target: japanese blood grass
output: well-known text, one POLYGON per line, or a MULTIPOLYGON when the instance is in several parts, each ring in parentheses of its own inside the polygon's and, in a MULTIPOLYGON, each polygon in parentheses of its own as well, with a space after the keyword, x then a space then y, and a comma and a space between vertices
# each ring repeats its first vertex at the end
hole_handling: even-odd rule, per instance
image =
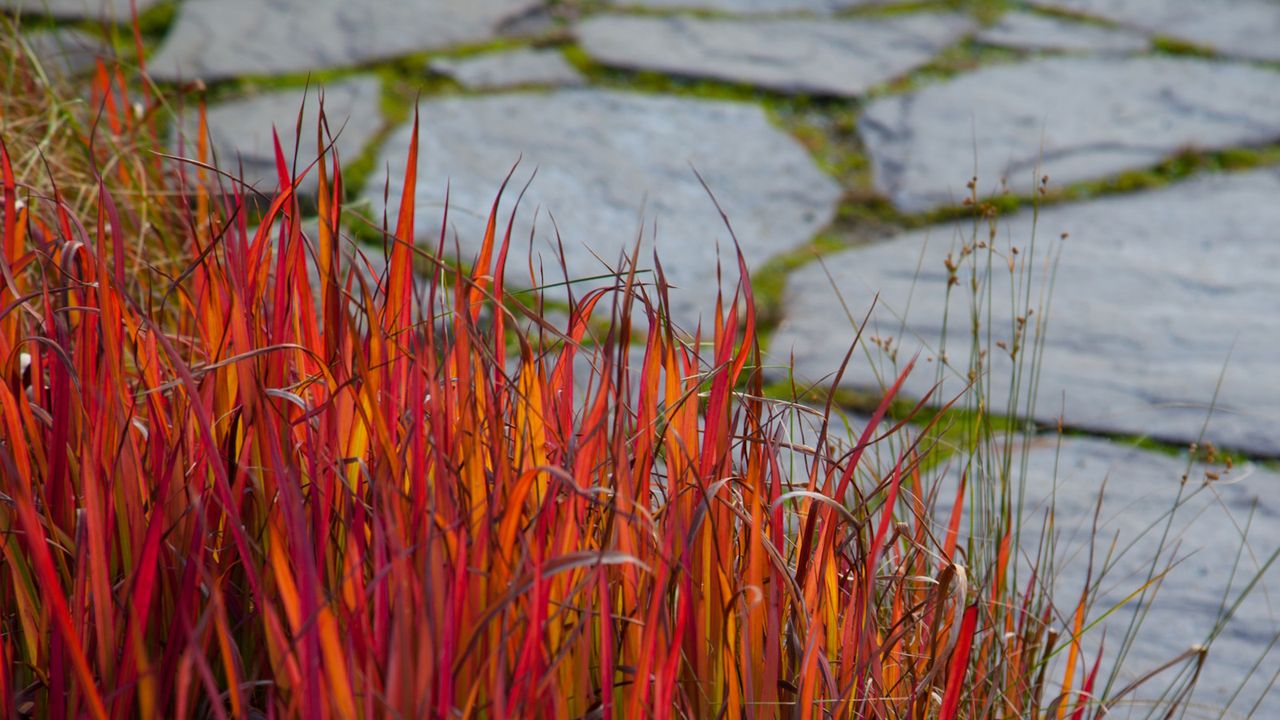
MULTIPOLYGON (((881 423, 911 365, 890 380, 865 430, 847 438, 820 412, 815 439, 801 443, 788 434, 792 405, 764 399, 750 283, 690 338, 667 322, 665 283, 639 284, 632 259, 614 281, 573 299, 564 328, 551 325, 532 304, 511 303, 504 273, 509 237, 494 207, 481 251, 468 272, 415 245, 413 146, 382 274, 343 245, 342 173, 332 152, 301 172, 319 175, 318 231, 304 233, 293 173, 279 150, 281 187, 251 233, 244 195, 207 163, 203 140, 183 172, 160 173, 157 133, 133 107, 119 69, 101 68, 101 131, 69 134, 94 192, 83 204, 61 192, 59 163, 41 175, 12 151, 31 139, 7 124, 0 150, 0 549, 0 709, 8 717, 777 717, 967 718, 1099 714, 1095 707, 1044 691, 1057 609, 1039 583, 1012 583, 1010 513, 977 513, 968 531, 1002 538, 995 553, 960 547, 964 485, 943 533, 931 524, 938 488, 921 469, 942 448, 924 434, 881 423), (609 321, 605 337, 590 336, 593 319, 609 321), (413 266, 432 269, 419 284, 413 266)), ((1062 612, 1083 619, 1074 598, 1062 612)), ((323 119, 316 142, 329 147, 323 119)))
POLYGON ((240 194, 218 195, 201 185, 173 200, 188 216, 184 270, 159 287, 132 288, 126 281, 136 261, 120 252, 133 228, 102 180, 97 214, 83 222, 59 196, 37 198, 17 177, 2 145, 4 229, 0 467, 5 471, 2 704, 12 714, 100 717, 466 715, 517 716, 770 715, 786 704, 812 713, 898 706, 936 714, 936 698, 975 691, 953 618, 971 599, 950 582, 952 565, 904 536, 894 521, 901 486, 918 482, 918 453, 907 447, 884 476, 861 479, 860 499, 851 508, 832 500, 851 487, 874 426, 842 457, 814 456, 808 478, 781 473, 779 427, 762 393, 749 284, 716 316, 707 351, 697 336, 685 343, 665 319, 663 286, 652 298, 629 277, 573 302, 568 329, 543 328, 536 342, 517 333, 503 291, 506 243, 493 216, 475 268, 467 274, 412 246, 414 175, 406 177, 386 274, 371 288, 339 252, 341 182, 335 157, 320 166, 320 231, 304 237, 290 176, 251 236, 240 194), (627 367, 627 326, 637 307, 648 319, 643 365, 627 367), (594 310, 613 310, 618 334, 595 346, 582 343, 594 310), (886 562, 917 564, 922 579, 876 579, 886 562), (419 296, 410 271, 416 256, 438 267, 419 296), (595 367, 587 394, 573 376, 579 354, 595 367), (782 531, 795 516, 806 520, 801 543, 782 531))

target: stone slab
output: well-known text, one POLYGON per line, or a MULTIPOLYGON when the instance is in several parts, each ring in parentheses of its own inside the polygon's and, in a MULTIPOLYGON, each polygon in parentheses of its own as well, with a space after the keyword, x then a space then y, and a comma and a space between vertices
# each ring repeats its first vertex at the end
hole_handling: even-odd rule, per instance
MULTIPOLYGON (((1029 210, 999 221, 994 268, 985 284, 994 299, 983 311, 983 330, 994 342, 1012 343, 1014 287, 1006 263, 1011 245, 1020 248, 1017 263, 1031 263, 1033 322, 1045 314, 1040 294, 1047 286, 1045 265, 1059 247, 1058 235, 1067 232, 1054 280, 1033 418, 1052 427, 1061 413, 1068 427, 1190 443, 1199 437, 1222 379, 1205 437, 1220 446, 1280 458, 1280 282, 1280 168, 1227 175, 1210 175, 1156 191, 1041 209, 1037 223, 1039 254, 1028 260, 1034 215, 1029 210)), ((947 295, 946 257, 961 258, 960 244, 972 242, 970 224, 956 224, 907 233, 887 242, 830 256, 823 261, 833 280, 815 263, 792 274, 785 297, 784 318, 769 347, 776 363, 794 350, 797 376, 815 382, 836 371, 854 335, 831 284, 839 288, 852 316, 861 319, 880 293, 866 336, 891 336, 901 364, 921 351, 919 368, 905 384, 906 392, 920 398, 938 381, 938 359, 944 350, 949 363, 938 398, 949 399, 964 391, 969 366, 972 298, 968 265, 958 269, 959 284, 947 295), (945 349, 941 344, 945 312, 950 313, 945 349)), ((896 376, 887 353, 869 342, 850 364, 841 384, 850 388, 877 388, 879 378, 896 376)), ((1006 352, 991 346, 988 409, 1007 414, 1012 364, 1006 352)), ((987 249, 967 256, 986 268, 987 249)), ((1018 414, 1027 414, 1024 391, 1018 414)))
MULTIPOLYGON (((1152 561, 1160 553, 1157 571, 1180 559, 1153 596, 1120 607, 1082 638, 1090 668, 1105 631, 1104 661, 1095 690, 1101 691, 1118 659, 1118 652, 1131 619, 1144 604, 1148 614, 1119 668, 1110 695, 1210 637, 1224 595, 1233 601, 1280 543, 1280 475, 1255 466, 1189 465, 1187 458, 1162 455, 1097 439, 1049 437, 1015 445, 1013 467, 1019 469, 1025 449, 1025 472, 1016 473, 1012 481, 1026 480, 1019 585, 1025 585, 1050 506, 1058 536, 1053 587, 1058 611, 1052 623, 1064 639, 1070 636, 1072 611, 1087 578, 1090 544, 1094 549, 1094 582, 1102 569, 1113 538, 1117 544, 1110 568, 1101 581, 1101 595, 1091 612, 1090 621, 1118 605, 1146 582, 1152 561), (1233 564, 1252 510, 1255 514, 1248 533, 1247 550, 1232 578, 1233 564), (1092 525, 1100 494, 1102 499, 1096 538, 1091 544, 1092 525), (1220 480, 1206 484, 1205 470, 1219 474, 1220 480), (1159 541, 1167 526, 1169 535, 1162 554, 1159 541), (1180 502, 1172 517, 1164 515, 1180 502)), ((1244 717, 1255 700, 1263 701, 1252 717, 1280 717, 1280 695, 1266 689, 1277 667, 1274 650, 1255 673, 1250 669, 1280 630, 1275 600, 1280 589, 1280 565, 1273 565, 1210 648, 1186 718, 1244 717), (1244 691, 1227 709, 1231 696, 1242 682, 1244 691)), ((1145 717, 1178 670, 1171 670, 1120 702, 1107 717, 1145 717)), ((961 468, 948 468, 935 516, 939 538, 944 534, 961 468)), ((1048 677, 1062 678, 1062 653, 1048 677)), ((969 486, 996 480, 972 476, 969 486)), ((1053 698, 1060 688, 1054 687, 1045 696, 1053 698)))
MULTIPOLYGON (((509 283, 528 285, 530 247, 545 269, 547 283, 562 282, 555 247, 556 228, 563 241, 569 278, 580 279, 601 275, 640 239, 639 263, 652 271, 655 246, 671 284, 676 318, 689 327, 702 311, 714 307, 717 253, 724 267, 726 288, 733 288, 737 274, 731 237, 693 171, 701 172, 731 220, 750 264, 803 244, 830 221, 841 192, 835 182, 820 172, 800 143, 771 125, 760 107, 743 103, 697 100, 599 90, 562 90, 549 93, 515 93, 473 98, 433 99, 422 103, 416 229, 421 242, 437 245, 446 185, 451 193, 449 249, 457 238, 464 259, 473 259, 481 243, 484 224, 504 176, 521 161, 498 213, 504 225, 519 191, 536 169, 537 175, 521 205, 510 252, 509 283)), ((393 188, 403 179, 412 125, 394 131, 377 161, 378 168, 388 168, 393 188)), ((376 217, 382 217, 384 173, 378 171, 365 189, 376 217)), ((590 287, 613 283, 598 281, 574 286, 578 297, 590 287)), ((400 199, 392 194, 393 212, 400 199)))
POLYGON ((520 49, 506 52, 486 54, 462 59, 442 58, 432 59, 427 66, 432 71, 452 78, 465 88, 472 90, 489 90, 514 88, 524 86, 573 86, 585 84, 585 77, 557 50, 520 49))
POLYGON ((668 10, 682 9, 687 10, 698 10, 737 14, 760 14, 805 13, 824 14, 852 8, 888 4, 892 4, 895 0, 610 0, 609 4, 616 6, 668 10))
POLYGON ((911 93, 883 98, 869 104, 858 127, 872 161, 876 186, 901 209, 912 212, 959 204, 969 194, 965 187, 976 172, 981 196, 999 192, 1004 181, 1017 194, 1029 195, 1042 172, 1058 185, 1110 176, 1125 171, 1149 167, 1186 148, 1210 150, 1267 143, 1280 139, 1280 72, 1250 65, 1174 57, 1060 57, 982 69, 911 93))
POLYGON ((373 62, 415 52, 481 42, 498 36, 501 24, 539 6, 538 0, 425 0, 409 3, 398 0, 366 0, 357 4, 342 0, 187 0, 180 5, 175 23, 149 64, 150 73, 158 79, 224 79, 237 76, 295 73, 373 62))
POLYGON ((1280 3, 1270 0, 1033 0, 1032 4, 1045 8, 1101 18, 1203 47, 1224 55, 1255 60, 1280 61, 1280 3))
POLYGON ((581 46, 595 60, 608 66, 741 83, 784 93, 855 97, 878 85, 905 74, 926 63, 947 46, 955 42, 977 27, 971 19, 959 14, 923 13, 876 19, 710 19, 685 16, 652 17, 648 16, 600 15, 587 19, 575 30, 581 46))
MULTIPOLYGON (((106 20, 118 23, 126 23, 132 21, 132 14, 130 0, 0 0, 0 10, 34 15, 39 14, 66 20, 82 19, 89 20, 106 20)), ((136 5, 140 14, 159 4, 163 0, 137 0, 136 5)))
POLYGON ((1027 51, 1049 51, 1087 53, 1126 53, 1141 52, 1150 48, 1151 41, 1145 34, 1128 29, 1108 27, 1027 12, 1012 11, 1003 15, 995 25, 982 29, 975 38, 987 45, 1027 51))
POLYGON ((71 28, 60 28, 53 30, 42 30, 29 33, 23 36, 35 57, 46 71, 58 76, 69 77, 82 74, 94 68, 99 58, 108 59, 113 55, 112 47, 103 39, 83 31, 71 28))
MULTIPOLYGON (((380 83, 375 76, 359 76, 317 87, 285 90, 219 103, 208 108, 207 117, 212 145, 220 167, 224 172, 238 173, 242 161, 245 181, 262 192, 270 194, 278 183, 272 130, 278 134, 287 159, 293 160, 299 109, 305 107, 297 162, 297 172, 302 172, 318 155, 316 147, 318 112, 318 92, 323 92, 324 107, 329 129, 335 136, 335 146, 342 161, 349 162, 358 156, 382 127, 384 121, 379 111, 380 83)), ((198 119, 191 116, 185 123, 183 155, 194 157, 198 119)), ((313 194, 318 184, 317 169, 312 167, 299 187, 301 194, 313 194)))

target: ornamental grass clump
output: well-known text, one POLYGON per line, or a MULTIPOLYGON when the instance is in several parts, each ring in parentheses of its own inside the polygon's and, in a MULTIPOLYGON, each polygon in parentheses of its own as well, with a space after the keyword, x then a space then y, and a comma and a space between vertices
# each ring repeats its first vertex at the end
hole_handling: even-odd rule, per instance
MULTIPOLYGON (((889 383, 870 418, 851 436, 831 412, 766 398, 751 287, 745 279, 699 330, 684 334, 670 322, 661 265, 647 285, 630 262, 609 282, 573 294, 562 326, 545 319, 537 291, 515 298, 504 275, 512 221, 493 208, 480 254, 466 267, 446 260, 443 232, 436 247, 415 246, 416 143, 395 189, 402 199, 380 249, 360 251, 346 238, 342 173, 323 117, 314 135, 321 159, 295 171, 279 148, 279 189, 262 203, 212 164, 199 137, 187 162, 162 154, 156 96, 136 93, 115 67, 95 74, 93 105, 45 107, 23 124, 6 105, 0 161, 0 710, 7 717, 77 718, 672 717, 1082 718, 1103 713, 1091 698, 1100 662, 1079 650, 1084 598, 1057 609, 1037 580, 1013 584, 1010 515, 995 513, 963 533, 995 538, 997 552, 970 555, 961 539, 967 492, 961 483, 946 523, 936 524, 936 413, 923 429, 886 417, 911 364, 889 383), (305 231, 297 185, 304 174, 318 178, 316 231, 305 231), (1060 681, 1046 676, 1050 658, 1064 647, 1071 659, 1060 681), (53 133, 34 116, 48 111, 62 120, 53 133), (1074 634, 1055 625, 1061 616, 1075 617, 1074 634)), ((33 82, 20 66, 5 82, 33 82)))

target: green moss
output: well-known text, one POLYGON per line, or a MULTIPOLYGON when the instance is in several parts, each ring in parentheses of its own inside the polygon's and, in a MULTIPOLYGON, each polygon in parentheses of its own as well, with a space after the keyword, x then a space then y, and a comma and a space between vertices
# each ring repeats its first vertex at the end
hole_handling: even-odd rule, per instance
POLYGON ((857 134, 857 120, 858 106, 854 103, 842 101, 791 100, 774 101, 765 103, 766 110, 772 120, 804 145, 821 169, 833 177, 844 187, 851 190, 868 189, 872 186, 871 163, 857 134))
POLYGON ((1018 51, 990 46, 971 40, 963 40, 944 49, 929 62, 907 75, 871 89, 867 94, 868 98, 906 93, 930 84, 940 82, 985 67, 1012 63, 1022 60, 1026 54, 1018 51))
MULTIPOLYGON (((944 411, 934 406, 916 410, 914 399, 898 398, 891 403, 887 416, 894 421, 908 420, 919 428, 935 423, 921 441, 921 446, 934 446, 935 453, 927 465, 932 468, 954 456, 967 457, 986 441, 1019 435, 1060 435, 1065 438, 1100 438, 1112 443, 1183 460, 1193 457, 1197 461, 1219 468, 1254 463, 1271 470, 1280 470, 1280 460, 1254 457, 1238 451, 1201 447, 1148 437, 1113 433, 1101 434, 1068 427, 1064 428, 1005 415, 956 406, 944 411)), ((793 387, 791 380, 774 381, 765 388, 765 396, 773 399, 823 404, 831 388, 827 385, 793 387)), ((834 389, 834 405, 847 411, 867 415, 875 411, 883 397, 883 392, 842 388, 834 389)))
MULTIPOLYGON (((926 12, 960 11, 968 13, 985 22, 992 20, 1009 7, 1010 0, 901 0, 894 2, 849 8, 837 14, 842 17, 891 17, 926 12)), ((673 14, 670 8, 657 8, 644 5, 642 0, 629 0, 610 4, 595 0, 585 0, 576 4, 579 12, 584 16, 603 12, 614 13, 626 13, 631 15, 664 17, 673 14)), ((682 16, 712 19, 740 19, 742 15, 734 12, 712 9, 688 7, 678 10, 682 16)), ((802 10, 793 15, 804 17, 809 15, 802 10)), ((552 7, 566 4, 552 1, 552 7)))
POLYGON ((1030 12, 1048 17, 1101 27, 1113 28, 1119 25, 1104 18, 1096 16, 1059 8, 1037 6, 1026 10, 1030 12))
POLYGON ((1010 9, 1011 4, 1010 0, 962 0, 959 4, 963 10, 967 11, 984 24, 994 24, 1006 12, 1010 9))
POLYGON ((176 18, 179 5, 177 0, 166 0, 139 14, 138 21, 138 27, 140 32, 149 44, 157 42, 165 35, 176 18))
POLYGON ((763 340, 767 341, 773 329, 782 318, 783 302, 787 280, 791 272, 821 256, 847 248, 850 244, 831 233, 822 233, 803 246, 774 257, 751 273, 752 288, 756 303, 757 321, 760 327, 759 331, 763 340))
POLYGON ((1211 48, 1200 46, 1190 42, 1176 38, 1161 35, 1157 35, 1152 38, 1153 49, 1159 53, 1169 55, 1208 58, 1216 57, 1216 52, 1211 48))
POLYGON ((60 22, 54 18, 48 16, 36 14, 26 14, 16 15, 5 12, 0 12, 0 29, 4 34, 6 40, 17 37, 20 32, 28 32, 40 30, 52 30, 62 27, 79 29, 96 34, 101 30, 101 24, 82 21, 66 22, 60 22))
POLYGON ((1083 199, 1114 193, 1122 193, 1159 188, 1204 173, 1239 171, 1280 164, 1280 143, 1253 148, 1237 148, 1220 151, 1206 151, 1186 149, 1153 167, 1121 173, 1106 179, 1076 183, 1057 190, 1051 190, 1045 198, 1047 202, 1083 199))
MULTIPOLYGON (((642 0, 626 0, 610 4, 594 0, 587 0, 579 4, 579 11, 582 17, 604 13, 613 14, 624 13, 630 15, 645 17, 666 17, 672 15, 672 10, 668 8, 657 8, 644 5, 642 0)), ((741 17, 740 15, 727 11, 693 7, 679 8, 679 14, 683 16, 706 19, 728 19, 741 17)))
POLYGON ((898 0, 900 1, 851 8, 839 14, 844 17, 891 17, 912 14, 921 12, 953 10, 960 3, 946 0, 898 0))
MULTIPOLYGON (((931 427, 921 438, 920 446, 932 448, 925 459, 924 471, 942 464, 955 455, 966 457, 987 441, 1007 437, 1020 432, 1032 433, 1036 431, 1035 426, 1024 420, 957 407, 945 411, 936 407, 917 408, 914 400, 898 398, 891 402, 885 417, 892 422, 908 421, 918 428, 931 427)), ((825 405, 829 395, 835 407, 864 416, 873 414, 883 400, 883 391, 862 390, 844 387, 831 388, 829 384, 809 385, 793 385, 793 380, 789 378, 766 385, 764 396, 777 400, 800 402, 815 406, 825 405)))
MULTIPOLYGON (((1100 433, 1032 421, 1028 419, 956 406, 944 411, 937 407, 928 407, 915 410, 915 399, 897 398, 890 405, 887 416, 894 421, 908 420, 920 428, 936 422, 921 444, 934 445, 940 454, 929 463, 930 468, 959 453, 962 458, 977 450, 983 441, 1018 435, 1060 435, 1065 438, 1098 438, 1116 444, 1183 460, 1190 457, 1214 467, 1240 466, 1251 462, 1273 471, 1280 471, 1280 460, 1253 456, 1239 451, 1192 445, 1149 437, 1120 433, 1100 433)), ((765 396, 773 399, 820 404, 825 403, 828 393, 834 393, 834 406, 867 416, 876 410, 883 398, 883 391, 839 387, 832 391, 829 385, 796 386, 789 379, 774 382, 765 387, 765 396)))
MULTIPOLYGON (((1029 196, 1003 195, 984 198, 981 203, 992 208, 1003 216, 1032 206, 1034 199, 1042 206, 1088 199, 1108 195, 1153 190, 1206 173, 1243 171, 1256 168, 1280 165, 1280 143, 1253 148, 1236 148, 1218 151, 1185 150, 1152 167, 1124 172, 1106 178, 1058 186, 1050 185, 1048 191, 1037 200, 1029 196)), ((859 194, 865 187, 860 183, 840 207, 832 232, 843 235, 851 228, 883 227, 909 230, 947 222, 973 219, 973 207, 951 206, 913 214, 904 214, 872 190, 859 194)))
POLYGON ((1009 0, 903 0, 897 2, 852 8, 840 14, 845 17, 889 17, 929 12, 965 12, 984 22, 991 22, 1007 9, 1010 4, 1009 0))
POLYGON ((562 51, 567 60, 596 86, 649 93, 722 100, 745 101, 761 101, 775 94, 749 85, 696 78, 679 77, 651 71, 635 71, 610 68, 597 63, 578 45, 565 45, 562 51))

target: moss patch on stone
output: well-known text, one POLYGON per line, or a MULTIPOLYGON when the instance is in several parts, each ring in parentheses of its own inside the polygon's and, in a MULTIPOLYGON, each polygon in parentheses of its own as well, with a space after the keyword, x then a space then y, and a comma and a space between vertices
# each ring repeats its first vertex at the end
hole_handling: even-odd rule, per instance
POLYGON ((1052 186, 1045 198, 1046 202, 1055 202, 1085 199, 1111 194, 1134 192, 1159 188, 1201 174, 1215 172, 1236 172, 1280 164, 1280 143, 1252 148, 1235 148, 1219 151, 1206 151, 1189 148, 1150 168, 1125 172, 1103 179, 1076 183, 1054 190, 1052 186))
POLYGON ((872 89, 868 94, 868 98, 908 93, 930 84, 941 82, 986 67, 1014 63, 1025 58, 1029 53, 984 44, 972 39, 966 39, 947 47, 929 62, 903 77, 872 89))
POLYGON ((577 44, 568 44, 561 48, 565 57, 593 86, 655 94, 662 94, 709 99, 749 102, 761 101, 775 94, 748 85, 697 78, 680 77, 653 71, 632 71, 608 67, 596 62, 577 44))
POLYGON ((1161 35, 1154 35, 1152 39, 1152 47, 1155 52, 1160 54, 1178 56, 1212 59, 1218 55, 1212 48, 1201 46, 1191 42, 1177 38, 1161 35))

